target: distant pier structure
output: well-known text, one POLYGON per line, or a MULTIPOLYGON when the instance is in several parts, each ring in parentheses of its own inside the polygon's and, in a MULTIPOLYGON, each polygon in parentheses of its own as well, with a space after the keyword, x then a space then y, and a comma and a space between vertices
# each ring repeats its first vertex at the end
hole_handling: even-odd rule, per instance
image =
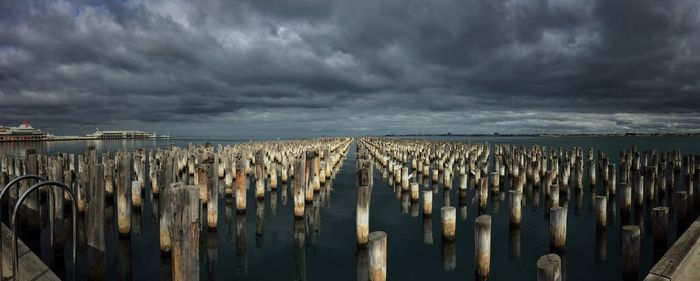
POLYGON ((86 135, 88 138, 101 139, 144 139, 167 138, 171 137, 168 135, 164 135, 158 136, 156 132, 148 132, 136 130, 108 130, 102 131, 96 128, 96 132, 91 134, 86 135))
POLYGON ((167 134, 159 135, 155 132, 148 132, 137 130, 101 130, 97 129, 94 133, 83 136, 55 136, 49 133, 43 132, 39 129, 32 127, 29 121, 24 121, 22 124, 16 127, 4 126, 0 126, 0 142, 19 142, 42 141, 56 141, 79 140, 95 140, 118 139, 171 139, 172 137, 167 134))

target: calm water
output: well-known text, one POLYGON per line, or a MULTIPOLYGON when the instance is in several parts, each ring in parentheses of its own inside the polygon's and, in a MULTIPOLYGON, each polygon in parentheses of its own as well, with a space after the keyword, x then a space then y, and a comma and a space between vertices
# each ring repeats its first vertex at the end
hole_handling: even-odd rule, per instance
MULTIPOLYGON (((237 215, 230 199, 220 198, 218 231, 201 233, 200 268, 202 280, 357 280, 355 224, 355 143, 330 186, 326 186, 330 199, 321 203, 318 225, 308 231, 304 251, 295 250, 293 202, 290 192, 285 204, 282 199, 284 189, 280 187, 276 193, 267 193, 264 203, 256 203, 253 192, 248 192, 248 209, 245 215, 237 215), (255 218, 258 208, 264 212, 262 221, 255 218)), ((474 277, 474 252, 473 221, 480 214, 474 199, 474 191, 471 187, 466 197, 460 198, 456 187, 447 193, 451 204, 458 207, 457 237, 454 248, 441 242, 439 208, 444 205, 445 191, 438 186, 434 195, 433 218, 424 219, 421 212, 413 218, 410 205, 404 209, 393 189, 376 168, 370 211, 370 231, 382 230, 388 233, 388 280, 468 280, 474 277), (444 263, 454 259, 456 266, 453 270, 446 270, 444 263), (431 230, 433 243, 426 244, 425 230, 431 230)), ((536 280, 536 259, 549 252, 547 205, 543 193, 526 186, 521 230, 510 229, 508 199, 505 192, 498 196, 489 195, 489 204, 485 213, 492 215, 491 280, 536 280)), ((582 195, 570 191, 568 198, 561 195, 560 204, 568 206, 567 250, 564 256, 566 280, 622 280, 620 229, 625 220, 620 214, 618 198, 614 208, 609 204, 608 230, 600 235, 596 233, 591 200, 597 190, 589 188, 585 181, 582 195)), ((107 280, 146 280, 169 279, 169 261, 160 257, 157 219, 153 215, 155 207, 147 188, 142 212, 132 214, 132 236, 127 240, 118 238, 116 226, 115 209, 107 205, 107 246, 107 280)), ((700 138, 676 137, 537 138, 531 137, 481 137, 477 138, 437 138, 441 140, 451 140, 528 145, 538 144, 550 147, 592 147, 605 151, 612 161, 618 163, 619 151, 635 144, 640 151, 654 147, 660 152, 678 148, 684 153, 700 154, 700 138)), ((0 152, 11 153, 21 147, 32 146, 40 153, 51 154, 57 152, 81 153, 86 146, 94 145, 101 150, 166 147, 171 144, 181 146, 204 141, 108 141, 95 143, 85 141, 24 144, 0 144, 0 152)), ((634 210, 629 221, 644 224, 640 269, 642 278, 653 264, 655 256, 648 212, 649 205, 643 211, 634 210)), ((61 257, 53 259, 48 247, 48 238, 44 229, 40 241, 41 257, 61 275, 68 260, 61 257)), ((88 261, 85 260, 85 248, 80 248, 79 275, 84 280, 88 261)), ((670 239, 676 237, 676 220, 672 214, 669 232, 670 239)))

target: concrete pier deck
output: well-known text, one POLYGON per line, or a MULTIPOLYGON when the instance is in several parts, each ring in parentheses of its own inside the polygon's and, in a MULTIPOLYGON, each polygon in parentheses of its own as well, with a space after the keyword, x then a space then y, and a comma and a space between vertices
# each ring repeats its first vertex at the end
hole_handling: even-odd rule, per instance
POLYGON ((647 281, 659 281, 663 280, 682 281, 700 281, 700 218, 699 216, 666 253, 652 268, 644 280, 647 281))
MULTIPOLYGON (((36 256, 20 239, 18 243, 19 263, 19 280, 46 281, 60 280, 41 260, 38 256, 36 256)), ((2 241, 3 245, 2 252, 2 280, 10 280, 12 277, 12 242, 10 229, 5 225, 0 223, 2 228, 2 241)))

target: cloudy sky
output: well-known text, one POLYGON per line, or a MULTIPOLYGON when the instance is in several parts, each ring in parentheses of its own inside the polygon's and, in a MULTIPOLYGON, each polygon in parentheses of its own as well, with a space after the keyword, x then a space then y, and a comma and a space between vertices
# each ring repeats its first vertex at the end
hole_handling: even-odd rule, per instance
POLYGON ((58 134, 86 134, 98 127, 102 129, 131 128, 167 132, 180 137, 290 137, 320 135, 406 133, 483 133, 685 131, 700 129, 700 0, 615 0, 509 0, 435 0, 228 0, 26 1, 0 0, 0 123, 10 126, 27 119, 42 129, 58 134))

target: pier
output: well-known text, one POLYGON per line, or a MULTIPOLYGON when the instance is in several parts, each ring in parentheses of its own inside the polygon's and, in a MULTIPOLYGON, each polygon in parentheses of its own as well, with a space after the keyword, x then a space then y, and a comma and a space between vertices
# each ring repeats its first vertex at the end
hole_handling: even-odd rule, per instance
POLYGON ((700 216, 691 225, 680 237, 659 261, 653 267, 644 280, 647 281, 683 281, 700 280, 700 216))
MULTIPOLYGON (((26 246, 23 242, 19 241, 18 248, 20 269, 19 280, 26 281, 34 280, 39 281, 59 281, 60 279, 43 263, 41 259, 26 246)), ((13 277, 12 268, 12 251, 11 247, 2 247, 2 277, 4 281, 13 277)), ((6 225, 2 224, 1 226, 2 243, 9 246, 12 242, 10 229, 8 229, 6 225)))

